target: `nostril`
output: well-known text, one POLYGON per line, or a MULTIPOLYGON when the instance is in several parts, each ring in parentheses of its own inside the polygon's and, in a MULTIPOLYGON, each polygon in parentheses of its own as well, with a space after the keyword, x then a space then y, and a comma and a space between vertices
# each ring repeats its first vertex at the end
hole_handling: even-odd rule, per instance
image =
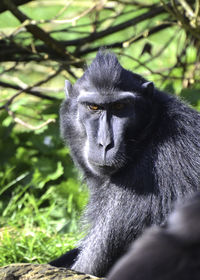
POLYGON ((112 142, 108 143, 105 143, 105 144, 101 142, 99 143, 98 143, 100 148, 106 149, 104 150, 106 151, 112 148, 113 147, 113 143, 112 142))
POLYGON ((112 142, 108 144, 105 148, 106 151, 112 148, 113 147, 113 143, 112 142))
POLYGON ((99 144, 99 148, 100 146, 101 148, 105 146, 101 143, 97 143, 99 144))

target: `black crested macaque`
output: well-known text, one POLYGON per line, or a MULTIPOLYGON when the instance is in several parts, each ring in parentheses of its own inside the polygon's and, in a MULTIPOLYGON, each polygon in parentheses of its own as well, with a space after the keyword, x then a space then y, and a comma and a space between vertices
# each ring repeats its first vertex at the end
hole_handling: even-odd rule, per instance
POLYGON ((200 187, 200 114, 173 96, 156 89, 152 83, 140 76, 122 68, 114 54, 104 51, 99 51, 96 57, 80 79, 73 86, 66 80, 66 99, 61 106, 60 115, 62 136, 70 148, 74 162, 83 174, 90 191, 90 199, 85 214, 85 219, 88 223, 88 232, 86 236, 80 243, 78 248, 72 251, 72 256, 68 253, 50 263, 55 266, 72 266, 75 270, 99 276, 104 276, 118 259, 124 254, 133 240, 140 235, 147 226, 154 225, 159 225, 165 222, 175 200, 195 191, 200 187))
POLYGON ((106 279, 111 280, 191 280, 200 280, 200 194, 197 195, 178 207, 170 216, 166 227, 162 228, 155 226, 145 231, 144 234, 135 241, 128 253, 117 262, 106 279))

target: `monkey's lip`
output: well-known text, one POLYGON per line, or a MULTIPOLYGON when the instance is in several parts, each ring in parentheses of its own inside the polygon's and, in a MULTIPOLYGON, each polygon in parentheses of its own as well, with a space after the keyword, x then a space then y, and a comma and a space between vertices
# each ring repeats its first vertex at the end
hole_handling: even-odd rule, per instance
POLYGON ((103 165, 105 166, 97 166, 93 165, 92 168, 92 169, 96 174, 109 175, 110 175, 116 172, 117 171, 116 167, 107 166, 103 165))
POLYGON ((112 164, 105 163, 101 163, 93 161, 94 160, 89 160, 90 166, 91 164, 92 169, 96 170, 99 173, 112 173, 116 171, 117 167, 112 164))
POLYGON ((101 162, 97 162, 93 160, 89 159, 89 163, 93 166, 100 168, 111 168, 115 167, 111 164, 104 162, 99 163, 101 162))

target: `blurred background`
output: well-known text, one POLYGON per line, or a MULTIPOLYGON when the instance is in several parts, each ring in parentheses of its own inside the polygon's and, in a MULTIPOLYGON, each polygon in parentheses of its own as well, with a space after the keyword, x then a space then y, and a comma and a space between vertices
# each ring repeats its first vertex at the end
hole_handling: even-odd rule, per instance
POLYGON ((40 263, 47 262, 72 248, 83 235, 79 227, 80 214, 87 202, 88 198, 87 188, 81 181, 81 175, 77 173, 70 157, 68 148, 64 146, 59 135, 59 107, 64 95, 63 89, 65 78, 73 83, 81 76, 86 66, 95 56, 99 48, 103 46, 112 50, 118 57, 123 67, 142 75, 147 79, 153 81, 158 88, 179 96, 196 109, 200 111, 200 0, 140 0, 136 1, 126 0, 34 0, 0 0, 0 7, 0 193, 0 266, 15 262, 33 262, 40 263))

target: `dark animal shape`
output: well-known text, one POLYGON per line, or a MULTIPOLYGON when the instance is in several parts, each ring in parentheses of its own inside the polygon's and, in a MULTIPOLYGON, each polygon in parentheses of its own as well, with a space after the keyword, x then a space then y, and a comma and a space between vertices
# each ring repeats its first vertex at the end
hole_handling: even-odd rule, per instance
POLYGON ((145 233, 138 239, 134 243, 132 247, 127 254, 119 260, 110 273, 109 272, 108 280, 186 280, 200 280, 200 193, 183 205, 178 207, 170 216, 169 221, 165 228, 153 227, 145 231, 145 233))
POLYGON ((61 107, 60 114, 62 135, 70 147, 73 160, 83 174, 90 191, 90 200, 85 213, 85 218, 88 223, 88 234, 80 243, 79 248, 72 252, 71 260, 69 253, 59 259, 50 263, 56 266, 67 266, 76 260, 72 267, 73 269, 98 276, 104 276, 112 266, 124 253, 128 248, 131 242, 148 226, 154 224, 159 225, 163 223, 171 209, 173 203, 178 197, 182 197, 197 190, 200 185, 200 115, 195 111, 175 97, 160 91, 154 87, 153 83, 149 82, 140 76, 122 68, 114 54, 100 50, 92 63, 73 87, 67 80, 66 85, 67 97, 61 107))

